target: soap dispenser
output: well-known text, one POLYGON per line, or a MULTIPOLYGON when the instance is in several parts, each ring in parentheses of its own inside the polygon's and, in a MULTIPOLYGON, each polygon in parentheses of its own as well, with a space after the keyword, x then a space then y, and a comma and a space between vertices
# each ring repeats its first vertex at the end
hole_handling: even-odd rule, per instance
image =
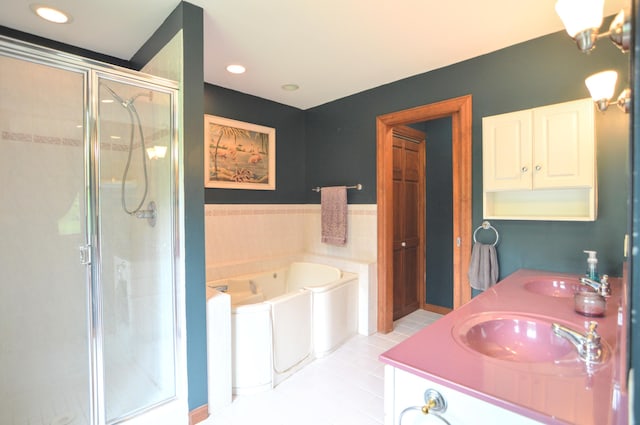
POLYGON ((598 282, 599 278, 597 268, 598 259, 596 258, 597 252, 595 251, 583 250, 584 253, 588 254, 587 263, 587 267, 586 276, 593 281, 598 282))

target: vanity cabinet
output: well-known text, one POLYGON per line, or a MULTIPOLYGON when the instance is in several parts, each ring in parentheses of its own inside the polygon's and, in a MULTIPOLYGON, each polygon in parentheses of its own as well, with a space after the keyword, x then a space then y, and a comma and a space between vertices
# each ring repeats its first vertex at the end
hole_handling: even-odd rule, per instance
POLYGON ((385 368, 385 393, 384 397, 385 425, 435 425, 439 424, 472 425, 483 423, 519 425, 533 425, 542 423, 469 395, 410 373, 387 364, 385 368), (426 404, 425 394, 428 390, 430 394, 439 394, 446 405, 442 413, 429 413, 425 415, 419 410, 426 404))
POLYGON ((483 118, 483 172, 484 218, 489 219, 569 220, 596 220, 596 164, 594 106, 592 99, 583 99, 483 118))

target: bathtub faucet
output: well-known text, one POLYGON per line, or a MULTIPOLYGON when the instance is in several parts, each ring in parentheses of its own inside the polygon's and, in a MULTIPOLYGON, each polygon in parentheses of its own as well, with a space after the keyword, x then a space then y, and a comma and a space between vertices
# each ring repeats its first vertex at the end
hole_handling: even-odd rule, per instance
POLYGON ((211 288, 216 290, 220 292, 227 292, 228 290, 228 285, 220 285, 216 286, 208 286, 211 288))

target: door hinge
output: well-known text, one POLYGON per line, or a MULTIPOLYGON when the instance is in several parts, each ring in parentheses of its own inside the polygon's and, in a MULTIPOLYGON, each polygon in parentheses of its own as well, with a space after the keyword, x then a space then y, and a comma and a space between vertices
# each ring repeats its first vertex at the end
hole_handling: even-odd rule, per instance
POLYGON ((86 244, 88 245, 83 245, 79 246, 80 259, 80 263, 84 265, 90 265, 91 263, 91 245, 86 244))

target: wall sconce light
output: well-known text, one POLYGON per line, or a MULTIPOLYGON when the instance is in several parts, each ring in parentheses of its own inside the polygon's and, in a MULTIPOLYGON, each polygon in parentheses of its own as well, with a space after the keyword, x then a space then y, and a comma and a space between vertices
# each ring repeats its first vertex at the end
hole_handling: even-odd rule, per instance
POLYGON ((617 103, 618 107, 622 109, 625 113, 629 113, 631 106, 632 99, 631 90, 630 88, 627 88, 622 91, 617 100, 617 103))
POLYGON ((156 145, 154 146, 146 149, 147 154, 150 160, 164 158, 166 155, 167 147, 165 146, 160 146, 156 145))
POLYGON ((585 83, 590 93, 592 98, 600 111, 605 111, 610 103, 610 100, 613 96, 617 79, 617 71, 607 70, 591 75, 585 79, 585 83))
POLYGON ((599 35, 599 29, 602 24, 603 16, 604 0, 557 0, 555 7, 557 13, 561 19, 569 36, 575 40, 580 50, 584 52, 589 52, 595 47, 595 43, 597 39, 609 36, 613 43, 624 52, 628 51, 630 46, 631 32, 631 24, 630 17, 625 15, 624 10, 620 11, 613 20, 608 31, 599 35))
MULTIPOLYGON (((585 79, 585 83, 590 93, 592 98, 600 111, 605 111, 608 107, 613 96, 617 79, 617 72, 612 70, 607 70, 591 75, 585 79)), ((620 95, 616 102, 621 109, 625 112, 629 111, 631 100, 631 93, 630 89, 625 89, 620 95)))

